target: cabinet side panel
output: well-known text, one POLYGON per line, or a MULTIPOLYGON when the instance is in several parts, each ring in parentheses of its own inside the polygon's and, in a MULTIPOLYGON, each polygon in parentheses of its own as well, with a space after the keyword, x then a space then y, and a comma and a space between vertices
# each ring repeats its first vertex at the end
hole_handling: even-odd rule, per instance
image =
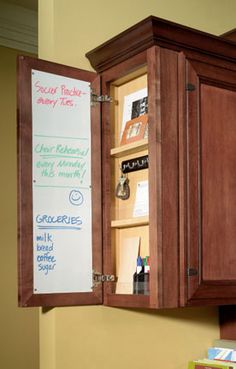
POLYGON ((179 234, 178 230, 179 224, 178 214, 179 210, 178 197, 178 92, 177 88, 178 84, 178 53, 165 49, 161 49, 161 120, 162 132, 161 136, 162 148, 162 242, 163 288, 163 307, 175 307, 179 305, 179 246, 178 242, 179 234))

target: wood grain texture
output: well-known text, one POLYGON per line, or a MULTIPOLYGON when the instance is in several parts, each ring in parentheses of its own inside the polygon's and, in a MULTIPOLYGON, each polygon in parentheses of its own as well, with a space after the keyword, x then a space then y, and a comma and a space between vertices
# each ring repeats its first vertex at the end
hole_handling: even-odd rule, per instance
MULTIPOLYGON (((220 87, 211 86, 202 84, 201 91, 201 143, 202 191, 202 276, 203 280, 235 280, 236 284, 236 254, 235 250, 236 230, 236 199, 235 195, 236 181, 236 127, 235 123, 236 111, 236 92, 220 87)), ((236 87, 236 78, 234 78, 235 85, 236 87)))
POLYGON ((162 177, 162 181, 160 184, 162 188, 162 254, 163 303, 163 307, 175 307, 179 305, 179 212, 179 187, 178 180, 179 176, 178 159, 178 95, 178 54, 174 51, 161 48, 160 85, 161 109, 161 143, 162 159, 161 163, 162 177))
POLYGON ((148 100, 149 130, 148 134, 149 146, 149 186, 150 190, 149 199, 150 249, 150 256, 152 261, 150 279, 150 307, 157 308, 163 306, 163 287, 162 278, 163 274, 162 229, 162 161, 161 138, 161 123, 161 106, 160 83, 160 48, 155 46, 148 50, 147 54, 148 76, 148 100))
POLYGON ((108 294, 106 300, 106 304, 110 306, 122 307, 129 308, 148 308, 150 307, 149 296, 141 295, 130 295, 108 294))
POLYGON ((177 51, 192 51, 221 59, 235 62, 236 58, 236 49, 233 43, 222 38, 199 31, 165 20, 152 16, 150 16, 99 46, 86 54, 91 64, 96 71, 101 72, 114 66, 155 45, 157 45, 177 51))
MULTIPOLYGON (((186 180, 187 184, 186 191, 186 215, 187 219, 186 228, 186 235, 187 241, 186 248, 187 268, 191 268, 197 270, 197 275, 192 276, 187 278, 187 298, 190 299, 198 287, 199 283, 199 267, 200 263, 199 258, 199 229, 200 225, 199 212, 200 197, 199 186, 199 166, 198 159, 199 151, 198 153, 199 145, 199 115, 198 111, 199 107, 199 84, 198 77, 191 63, 187 63, 185 66, 186 74, 186 87, 188 83, 196 87, 194 91, 186 91, 187 99, 187 118, 185 123, 186 147, 186 180)), ((187 275, 187 270, 184 271, 187 275)))
POLYGON ((180 305, 185 306, 187 299, 187 272, 186 274, 187 266, 187 208, 186 210, 187 202, 187 174, 186 151, 187 138, 186 125, 186 93, 184 92, 186 88, 186 75, 185 68, 186 58, 184 53, 179 53, 178 58, 178 116, 179 124, 178 128, 179 144, 179 261, 180 289, 180 305))
MULTIPOLYGON (((88 304, 97 304, 102 302, 102 286, 98 287, 94 292, 89 293, 33 294, 33 233, 32 186, 32 112, 31 89, 31 70, 35 69, 68 77, 88 81, 92 83, 95 90, 99 93, 100 87, 100 82, 95 73, 80 70, 62 65, 28 57, 19 57, 18 62, 18 90, 17 121, 18 133, 18 264, 19 306, 56 306, 88 304)), ((101 259, 102 246, 101 243, 101 194, 101 181, 100 177, 101 169, 101 159, 100 130, 99 126, 100 114, 99 104, 92 112, 92 144, 94 151, 92 158, 92 183, 96 184, 92 188, 93 196, 93 218, 92 222, 93 232, 93 267, 98 271, 102 270, 101 259)))
POLYGON ((221 68, 197 61, 190 60, 187 64, 187 82, 195 85, 195 91, 187 91, 188 99, 187 142, 187 176, 188 186, 187 190, 188 246, 188 267, 196 269, 198 274, 188 277, 188 304, 198 304, 204 300, 206 304, 214 302, 229 304, 236 300, 235 245, 236 234, 235 229, 236 222, 235 199, 235 174, 236 156, 235 147, 236 137, 235 133, 236 97, 236 74, 234 70, 221 68))

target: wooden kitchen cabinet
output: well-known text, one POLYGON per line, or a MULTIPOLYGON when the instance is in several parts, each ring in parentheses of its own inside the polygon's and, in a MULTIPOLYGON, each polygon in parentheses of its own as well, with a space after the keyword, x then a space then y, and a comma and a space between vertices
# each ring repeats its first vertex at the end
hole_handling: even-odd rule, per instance
MULTIPOLYGON (((22 245, 21 236, 24 219, 19 225, 20 268, 25 268, 23 250, 32 262, 20 280, 21 304, 50 306, 95 303, 103 303, 110 306, 153 308, 164 308, 185 306, 235 304, 236 300, 236 173, 236 48, 235 43, 154 17, 149 17, 100 46, 86 54, 96 72, 91 79, 96 81, 96 89, 98 94, 97 80, 100 75, 101 87, 101 96, 93 101, 91 130, 96 126, 96 133, 92 133, 92 202, 97 207, 92 219, 93 271, 97 272, 92 289, 84 292, 76 291, 62 291, 43 293, 36 299, 30 295, 30 288, 26 299, 24 285, 33 286, 32 266, 34 257, 32 250, 32 233, 22 245), (129 256, 135 262, 137 254, 144 258, 148 255, 150 262, 150 271, 145 283, 145 292, 134 293, 133 279, 123 279, 130 269, 129 256), (147 164, 141 169, 122 174, 122 168, 129 168, 141 164, 147 164), (97 119, 101 108, 101 123, 97 119), (125 177, 125 190, 121 177, 125 177), (122 198, 123 190, 128 199, 122 198), (95 179, 93 172, 96 166, 95 179)), ((53 65, 44 70, 57 74, 60 67, 53 65)), ((25 211, 20 200, 19 213, 25 211)), ((20 127, 25 124, 20 113, 20 127)), ((70 75, 74 78, 80 78, 75 72, 70 75)), ((60 74, 66 76, 66 66, 60 74)))

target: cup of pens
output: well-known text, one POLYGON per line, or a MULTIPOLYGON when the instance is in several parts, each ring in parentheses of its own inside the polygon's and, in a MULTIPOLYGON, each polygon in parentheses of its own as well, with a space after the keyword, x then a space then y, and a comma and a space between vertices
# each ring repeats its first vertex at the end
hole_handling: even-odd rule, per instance
POLYGON ((149 283, 150 263, 150 258, 151 257, 147 256, 143 258, 140 256, 138 256, 137 261, 136 271, 133 276, 133 294, 138 294, 149 295, 149 283))

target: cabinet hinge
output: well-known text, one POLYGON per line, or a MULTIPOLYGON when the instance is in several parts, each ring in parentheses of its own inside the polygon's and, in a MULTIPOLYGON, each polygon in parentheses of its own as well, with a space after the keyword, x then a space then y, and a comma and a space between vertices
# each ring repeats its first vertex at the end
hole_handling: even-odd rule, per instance
POLYGON ((112 97, 111 97, 107 95, 98 95, 92 92, 91 93, 91 103, 92 105, 100 102, 101 103, 106 102, 110 102, 110 104, 113 100, 112 97))
POLYGON ((98 286, 100 283, 105 282, 114 282, 116 279, 114 275, 103 275, 103 274, 99 272, 93 271, 93 288, 98 286))
POLYGON ((187 268, 187 276, 194 276, 198 275, 198 270, 193 268, 187 268))
POLYGON ((196 89, 195 85, 194 85, 190 83, 189 82, 186 86, 186 90, 192 92, 190 91, 194 91, 196 89))

